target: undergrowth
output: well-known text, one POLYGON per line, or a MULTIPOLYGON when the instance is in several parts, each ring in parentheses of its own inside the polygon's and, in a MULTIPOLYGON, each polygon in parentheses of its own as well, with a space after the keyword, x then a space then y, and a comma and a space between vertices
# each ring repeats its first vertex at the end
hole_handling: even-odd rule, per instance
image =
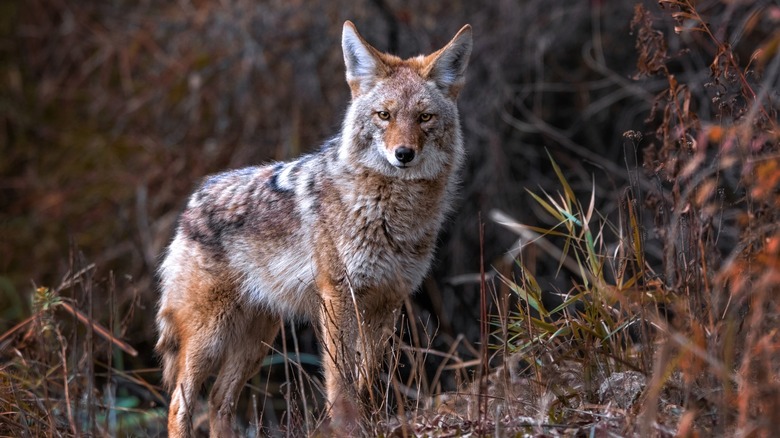
POLYGON ((508 321, 509 351, 518 356, 524 373, 552 399, 546 414, 550 422, 573 424, 590 416, 586 430, 633 436, 773 436, 780 425, 780 338, 778 334, 780 308, 775 298, 780 284, 780 135, 777 120, 778 45, 780 34, 776 32, 754 51, 747 63, 740 63, 731 46, 716 35, 691 1, 660 1, 677 23, 675 31, 687 39, 688 46, 710 45, 716 48, 706 82, 686 81, 684 74, 672 72, 671 63, 685 63, 690 48, 672 54, 665 36, 654 28, 653 16, 641 4, 636 7, 632 28, 637 35, 638 75, 663 77, 669 86, 656 96, 648 123, 658 126, 648 140, 638 131, 625 132, 628 153, 642 148, 642 169, 625 169, 633 175, 632 184, 623 192, 615 218, 600 216, 594 205, 595 189, 586 204, 580 202, 560 168, 552 163, 561 187, 557 193, 531 194, 546 213, 550 227, 523 226, 499 211, 492 218, 520 234, 517 276, 500 275, 500 279, 518 296, 519 304, 508 321), (528 251, 540 252, 558 262, 559 275, 570 275, 571 285, 566 290, 543 291, 534 275, 536 257, 523 260, 528 251), (710 101, 700 106, 697 93, 707 93, 710 101))
POLYGON ((0 336, 0 350, 3 360, 0 370, 0 410, 4 413, 0 418, 0 436, 75 436, 90 435, 107 436, 148 435, 162 430, 165 399, 156 387, 147 381, 149 376, 158 373, 156 369, 125 369, 124 358, 139 355, 135 348, 122 340, 130 315, 115 315, 113 278, 101 285, 93 279, 94 265, 87 265, 68 274, 57 288, 36 287, 31 295, 32 314, 18 323, 0 336), (92 301, 98 287, 105 287, 113 311, 107 328, 96 321, 91 310, 103 304, 92 301), (88 309, 85 314, 79 307, 88 309))

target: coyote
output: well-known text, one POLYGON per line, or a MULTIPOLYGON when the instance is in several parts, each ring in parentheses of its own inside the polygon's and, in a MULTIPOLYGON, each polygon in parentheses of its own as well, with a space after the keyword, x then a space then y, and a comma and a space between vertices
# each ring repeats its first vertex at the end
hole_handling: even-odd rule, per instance
POLYGON ((170 437, 192 436, 191 414, 200 388, 211 372, 217 376, 209 397, 210 436, 233 436, 233 419, 240 390, 248 379, 257 372, 284 319, 307 320, 318 323, 331 428, 346 434, 357 434, 366 408, 361 398, 371 386, 397 312, 405 298, 418 288, 431 263, 435 240, 451 204, 464 151, 456 99, 464 83, 464 75, 472 47, 471 27, 466 24, 445 47, 431 54, 404 60, 371 47, 348 20, 343 27, 342 46, 351 98, 340 134, 325 143, 320 150, 292 161, 234 170, 208 177, 189 199, 160 269, 162 291, 157 318, 159 340, 155 348, 162 359, 164 382, 171 393, 168 426, 170 437))

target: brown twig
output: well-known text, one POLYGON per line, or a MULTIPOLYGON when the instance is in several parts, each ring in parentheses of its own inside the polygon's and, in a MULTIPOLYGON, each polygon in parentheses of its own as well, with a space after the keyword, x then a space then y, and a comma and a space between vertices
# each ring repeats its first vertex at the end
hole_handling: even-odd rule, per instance
POLYGON ((59 305, 74 316, 80 321, 89 327, 90 327, 99 335, 135 358, 138 354, 137 350, 127 343, 113 336, 113 334, 99 323, 90 319, 80 311, 70 304, 62 300, 59 305))

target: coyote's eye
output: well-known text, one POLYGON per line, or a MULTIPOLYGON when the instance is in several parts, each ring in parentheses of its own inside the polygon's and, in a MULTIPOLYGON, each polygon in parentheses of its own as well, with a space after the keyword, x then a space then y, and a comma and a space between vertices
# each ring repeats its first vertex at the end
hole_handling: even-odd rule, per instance
POLYGON ((433 114, 425 113, 421 113, 419 117, 419 120, 422 122, 427 122, 431 120, 433 116, 431 115, 433 114))
POLYGON ((381 120, 389 120, 390 116, 390 114, 386 111, 379 111, 378 110, 377 115, 381 120))

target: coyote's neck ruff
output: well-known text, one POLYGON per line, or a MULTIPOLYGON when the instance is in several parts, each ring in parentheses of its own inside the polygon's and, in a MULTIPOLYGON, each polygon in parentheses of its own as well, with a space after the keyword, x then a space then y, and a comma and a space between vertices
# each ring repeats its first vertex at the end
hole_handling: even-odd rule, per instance
POLYGON ((236 170, 212 176, 192 195, 161 269, 162 295, 158 318, 160 337, 157 347, 164 362, 164 380, 173 392, 169 418, 169 433, 175 437, 191 433, 189 419, 198 389, 209 373, 218 372, 210 398, 210 426, 214 436, 232 434, 231 424, 237 398, 243 383, 256 372, 278 330, 281 318, 308 319, 320 323, 327 393, 335 428, 356 433, 364 407, 356 401, 361 393, 370 390, 386 333, 402 300, 419 287, 432 259, 435 240, 450 205, 464 151, 456 102, 471 49, 471 29, 466 25, 447 46, 435 53, 406 60, 379 52, 364 41, 349 21, 344 26, 342 45, 352 98, 340 135, 327 142, 319 151, 290 162, 236 170))

